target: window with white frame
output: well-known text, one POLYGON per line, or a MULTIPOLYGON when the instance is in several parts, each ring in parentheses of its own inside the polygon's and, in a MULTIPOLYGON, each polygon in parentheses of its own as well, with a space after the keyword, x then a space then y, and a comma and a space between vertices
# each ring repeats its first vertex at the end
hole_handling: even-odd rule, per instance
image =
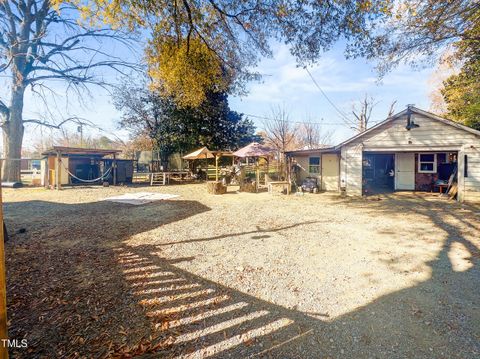
POLYGON ((309 173, 316 174, 320 173, 320 157, 309 157, 309 173))
POLYGON ((437 158, 435 153, 420 153, 418 159, 418 172, 421 173, 436 173, 437 171, 437 158))

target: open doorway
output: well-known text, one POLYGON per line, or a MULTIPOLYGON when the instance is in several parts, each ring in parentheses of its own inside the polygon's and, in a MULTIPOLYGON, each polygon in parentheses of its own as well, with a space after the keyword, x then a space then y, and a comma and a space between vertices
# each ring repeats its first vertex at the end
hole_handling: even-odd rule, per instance
POLYGON ((458 154, 455 152, 422 152, 415 154, 415 191, 442 192, 450 192, 451 197, 455 195, 457 190, 458 172, 458 165, 457 160, 458 154), (449 191, 453 188, 452 192, 449 191))
POLYGON ((394 181, 395 167, 395 154, 375 153, 363 153, 363 166, 362 170, 363 184, 363 194, 365 195, 394 192, 395 187, 394 181))

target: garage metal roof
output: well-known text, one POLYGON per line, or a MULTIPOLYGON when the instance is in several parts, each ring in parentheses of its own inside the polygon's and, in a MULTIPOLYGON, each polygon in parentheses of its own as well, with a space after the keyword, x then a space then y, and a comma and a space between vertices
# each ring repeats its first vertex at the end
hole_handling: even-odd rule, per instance
POLYGON ((54 146, 41 154, 45 156, 53 155, 57 155, 58 152, 62 155, 86 155, 101 156, 117 154, 122 152, 121 150, 111 149, 98 149, 84 148, 70 147, 58 146, 54 146))

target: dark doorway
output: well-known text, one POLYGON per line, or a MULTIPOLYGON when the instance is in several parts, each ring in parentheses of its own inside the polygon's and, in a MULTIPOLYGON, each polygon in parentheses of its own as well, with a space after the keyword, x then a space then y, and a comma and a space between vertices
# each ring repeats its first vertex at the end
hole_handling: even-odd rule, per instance
POLYGON ((69 171, 76 177, 70 176, 70 180, 71 184, 84 184, 83 180, 91 180, 100 177, 100 158, 95 157, 77 156, 69 156, 69 171), (74 177, 80 178, 78 179, 74 177))
POLYGON ((376 154, 364 153, 363 156, 363 194, 365 195, 383 193, 393 192, 394 188, 395 154, 376 154))

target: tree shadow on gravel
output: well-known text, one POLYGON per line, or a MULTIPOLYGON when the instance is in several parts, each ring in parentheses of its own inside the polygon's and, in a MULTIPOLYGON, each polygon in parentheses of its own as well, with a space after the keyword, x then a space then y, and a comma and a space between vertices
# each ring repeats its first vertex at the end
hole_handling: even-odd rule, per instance
POLYGON ((255 230, 224 234, 216 236, 210 237, 200 238, 196 238, 159 244, 159 246, 165 246, 198 242, 204 242, 245 235, 252 234, 256 235, 251 237, 253 239, 264 239, 272 237, 267 233, 275 233, 294 228, 311 225, 312 224, 319 223, 322 221, 304 221, 306 222, 293 223, 295 224, 280 227, 270 228, 261 228, 257 225, 255 230))
MULTIPOLYGON (((3 204, 7 226, 12 234, 12 229, 25 228, 26 232, 22 234, 13 234, 6 244, 6 250, 9 332, 10 338, 27 338, 29 349, 11 350, 14 357, 74 357, 79 355, 103 357, 122 346, 133 345, 150 332, 150 322, 145 318, 136 298, 129 293, 131 289, 125 281, 113 248, 123 247, 123 241, 134 235, 208 211, 210 208, 196 201, 175 200, 155 202, 139 206, 103 201, 73 204, 39 201, 11 202, 3 204)), ((194 258, 178 258, 170 262, 173 264, 194 258)))
POLYGON ((97 204, 63 205, 41 202, 8 203, 6 210, 8 218, 15 223, 21 222, 26 214, 33 216, 30 237, 22 239, 17 234, 7 246, 9 273, 8 293, 11 337, 28 339, 30 352, 21 348, 12 353, 18 357, 46 356, 51 357, 115 357, 248 358, 362 358, 367 357, 390 358, 476 358, 480 352, 480 317, 478 289, 480 285, 479 248, 466 237, 452 219, 459 220, 473 232, 478 224, 475 208, 463 210, 453 207, 441 212, 436 206, 444 205, 412 197, 403 199, 392 197, 378 202, 350 201, 348 205, 381 216, 408 210, 414 212, 426 227, 432 225, 445 232, 445 239, 436 257, 426 264, 432 269, 430 279, 413 286, 380 297, 366 305, 332 320, 318 319, 294 309, 289 309, 208 280, 181 269, 176 265, 195 258, 163 258, 161 246, 148 245, 128 246, 121 242, 130 236, 207 211, 207 207, 191 201, 172 201, 137 207, 113 204, 97 204), (453 246, 462 245, 468 253, 469 267, 460 272, 453 267, 449 254, 453 246), (65 214, 89 218, 91 222, 83 221, 62 223, 58 216, 65 214), (70 235, 80 237, 72 245, 62 246, 58 237, 70 235), (175 213, 161 218, 152 215, 160 212, 175 213), (109 223, 109 230, 101 230, 104 223, 109 223), (91 221, 91 213, 96 213, 95 222, 91 221), (40 238, 31 235, 43 231, 40 238), (137 224, 139 215, 144 220, 137 224))

